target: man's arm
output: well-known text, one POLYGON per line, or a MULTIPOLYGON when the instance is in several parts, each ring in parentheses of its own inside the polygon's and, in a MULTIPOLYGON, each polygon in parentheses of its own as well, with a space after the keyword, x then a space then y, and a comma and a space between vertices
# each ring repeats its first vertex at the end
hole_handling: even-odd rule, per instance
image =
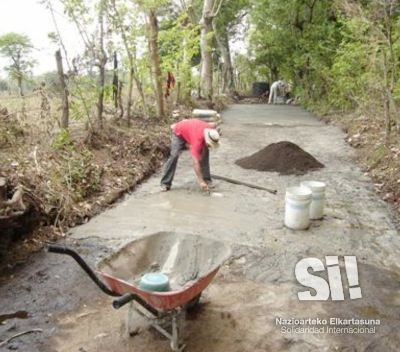
POLYGON ((193 157, 193 167, 198 180, 199 185, 202 189, 203 190, 208 192, 209 190, 209 188, 203 177, 201 169, 200 161, 193 157))

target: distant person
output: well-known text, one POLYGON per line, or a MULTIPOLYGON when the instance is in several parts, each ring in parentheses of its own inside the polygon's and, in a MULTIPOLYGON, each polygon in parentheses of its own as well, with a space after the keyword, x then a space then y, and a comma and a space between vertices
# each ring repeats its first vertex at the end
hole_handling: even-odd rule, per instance
POLYGON ((214 150, 219 147, 220 135, 216 129, 217 123, 210 123, 197 119, 185 119, 171 126, 172 132, 171 146, 169 159, 167 160, 161 182, 161 191, 169 191, 172 185, 179 157, 182 151, 188 148, 189 146, 193 160, 193 166, 199 185, 203 191, 209 192, 212 185, 209 162, 209 150, 214 150))
POLYGON ((281 80, 280 80, 273 82, 270 88, 270 90, 268 104, 276 104, 280 102, 280 99, 283 99, 285 87, 285 83, 281 80))

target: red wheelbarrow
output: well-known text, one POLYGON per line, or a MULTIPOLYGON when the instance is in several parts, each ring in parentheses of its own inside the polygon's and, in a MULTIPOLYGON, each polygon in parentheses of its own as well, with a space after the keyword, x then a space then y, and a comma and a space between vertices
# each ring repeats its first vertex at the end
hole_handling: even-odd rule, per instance
POLYGON ((198 302, 202 292, 211 282, 221 266, 231 255, 230 247, 222 242, 194 235, 161 232, 131 242, 109 257, 100 262, 95 272, 90 268, 77 252, 71 249, 57 245, 48 245, 48 252, 71 255, 104 293, 117 297, 113 302, 113 307, 117 309, 130 302, 130 308, 128 314, 128 331, 134 334, 134 313, 138 313, 147 319, 149 324, 169 339, 172 351, 183 351, 185 346, 182 342, 182 336, 185 320, 186 311, 198 302), (164 292, 149 291, 140 286, 141 278, 151 272, 161 273, 167 276, 169 280, 168 291, 164 292))

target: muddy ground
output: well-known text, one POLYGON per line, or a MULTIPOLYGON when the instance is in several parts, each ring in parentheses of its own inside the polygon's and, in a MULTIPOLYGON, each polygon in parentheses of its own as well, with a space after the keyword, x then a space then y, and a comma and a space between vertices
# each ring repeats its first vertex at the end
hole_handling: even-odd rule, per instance
MULTIPOLYGON (((279 190, 277 195, 217 180, 215 194, 210 197, 202 194, 195 183, 189 154, 185 153, 180 160, 173 189, 166 193, 160 193, 158 187, 160 175, 156 175, 116 206, 72 231, 66 242, 78 250, 93 266, 101 259, 134 239, 160 231, 173 231, 198 234, 205 237, 222 240, 232 246, 233 256, 203 294, 199 307, 187 320, 185 339, 188 351, 238 352, 243 351, 397 351, 399 343, 400 315, 400 273, 398 261, 400 240, 394 217, 386 203, 375 194, 372 180, 357 166, 354 150, 345 143, 345 136, 338 128, 322 123, 297 106, 235 105, 224 113, 223 142, 220 150, 211 157, 212 173, 279 190), (301 258, 314 257, 325 262, 325 256, 339 256, 356 255, 358 263, 359 282, 363 298, 353 300, 349 298, 347 279, 343 279, 345 301, 298 301, 297 292, 307 290, 297 282, 293 269, 301 258), (300 176, 282 176, 276 173, 245 170, 234 164, 237 159, 250 155, 269 144, 283 140, 295 143, 318 159, 326 168, 300 176), (327 182, 327 202, 324 220, 313 222, 308 231, 292 231, 283 226, 285 188, 310 179, 327 182), (344 319, 359 318, 380 320, 372 333, 288 333, 276 322, 281 318, 339 318, 344 319)), ((28 312, 27 319, 8 319, 0 325, 0 340, 24 331, 39 327, 43 331, 22 336, 3 346, 3 350, 76 352, 106 351, 168 351, 169 344, 153 330, 145 330, 133 338, 126 335, 125 325, 126 309, 114 310, 111 306, 112 298, 101 293, 72 260, 55 254, 41 252, 34 256, 31 262, 21 267, 0 286, 1 313, 28 312)), ((327 278, 324 270, 320 276, 327 278)))

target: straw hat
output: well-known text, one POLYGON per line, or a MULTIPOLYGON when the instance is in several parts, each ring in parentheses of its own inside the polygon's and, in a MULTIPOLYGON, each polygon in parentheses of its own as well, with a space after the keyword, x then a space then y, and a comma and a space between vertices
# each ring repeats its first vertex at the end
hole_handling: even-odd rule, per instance
POLYGON ((205 128, 204 133, 205 142, 209 148, 214 149, 218 148, 220 144, 220 135, 216 129, 206 129, 205 128))

